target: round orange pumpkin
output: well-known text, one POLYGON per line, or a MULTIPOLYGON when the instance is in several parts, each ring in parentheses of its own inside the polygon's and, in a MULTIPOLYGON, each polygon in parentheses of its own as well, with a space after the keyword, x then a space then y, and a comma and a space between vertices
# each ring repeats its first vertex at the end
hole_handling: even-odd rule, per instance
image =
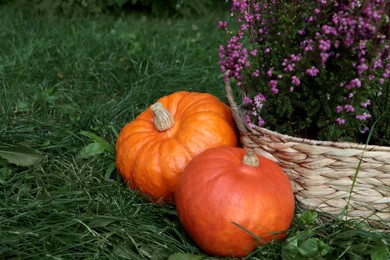
POLYGON ((173 202, 173 194, 178 180, 187 164, 196 156, 206 149, 225 145, 236 146, 238 142, 238 138, 230 107, 211 94, 180 91, 161 98, 121 130, 116 144, 116 168, 130 187, 150 197, 152 201, 165 202, 173 202))
POLYGON ((175 197, 175 202, 179 218, 184 229, 198 246, 205 252, 213 256, 234 257, 244 257, 253 251, 257 246, 261 246, 274 240, 283 239, 292 222, 294 214, 294 196, 290 181, 281 168, 275 163, 263 157, 253 154, 246 154, 245 148, 231 147, 220 147, 207 150, 192 160, 186 168, 177 186, 175 197))

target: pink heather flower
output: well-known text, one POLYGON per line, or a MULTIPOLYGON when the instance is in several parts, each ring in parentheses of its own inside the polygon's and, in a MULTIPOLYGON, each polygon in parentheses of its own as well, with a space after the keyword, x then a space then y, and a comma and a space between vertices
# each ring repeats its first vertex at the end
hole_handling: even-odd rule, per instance
POLYGON ((336 124, 337 122, 340 126, 341 125, 345 124, 345 120, 341 118, 336 118, 336 124))
POLYGON ((359 78, 356 78, 352 80, 344 87, 348 90, 350 90, 354 88, 360 88, 361 86, 361 82, 359 78))
POLYGON ((252 75, 253 77, 257 78, 259 75, 259 70, 255 70, 252 75))
POLYGON ((265 53, 269 53, 270 52, 270 48, 266 48, 264 51, 265 53))
POLYGON ((279 90, 277 88, 277 81, 275 80, 270 80, 271 92, 271 93, 275 95, 276 94, 278 94, 279 90))
POLYGON ((248 126, 251 128, 255 128, 255 123, 254 125, 251 121, 249 124, 248 122, 248 126))
POLYGON ((331 48, 331 41, 329 40, 319 40, 319 44, 318 49, 323 52, 325 52, 331 48))
POLYGON ((349 104, 345 105, 344 104, 344 108, 346 112, 351 112, 351 113, 355 111, 354 107, 351 105, 347 105, 349 104))
POLYGON ((306 52, 314 50, 313 49, 313 40, 311 39, 307 39, 309 40, 305 40, 300 43, 300 45, 303 49, 304 48, 305 53, 306 52))
POLYGON ((245 120, 248 125, 251 121, 250 118, 250 116, 248 114, 245 114, 245 120))
POLYGON ((362 63, 357 66, 358 75, 361 76, 365 70, 366 71, 368 68, 368 66, 364 63, 362 63))
POLYGON ((270 77, 272 76, 273 68, 270 68, 266 73, 267 76, 270 77))
POLYGON ((371 115, 365 112, 362 114, 356 115, 356 119, 363 121, 365 121, 371 118, 371 115))
POLYGON ((245 120, 247 124, 250 128, 254 128, 255 126, 251 121, 250 115, 246 114, 245 116, 245 120))
POLYGON ((359 78, 356 78, 354 79, 349 83, 352 84, 353 87, 360 88, 361 86, 361 82, 359 78))
POLYGON ((277 81, 275 80, 270 80, 269 83, 271 87, 272 88, 276 88, 277 84, 277 81))
POLYGON ((338 40, 336 40, 333 45, 336 49, 338 49, 340 45, 340 41, 338 40))
POLYGON ((297 86, 301 85, 300 84, 300 82, 299 78, 295 77, 297 76, 292 76, 291 80, 292 78, 292 84, 296 85, 297 86))
POLYGON ((390 74, 390 68, 386 68, 383 74, 382 73, 383 78, 389 78, 390 74))
POLYGON ((381 57, 379 56, 372 66, 372 70, 373 68, 374 70, 378 68, 383 68, 383 62, 381 57))
POLYGON ((293 62, 297 62, 297 61, 301 60, 302 56, 302 54, 300 53, 297 55, 291 54, 290 56, 290 60, 293 62))
POLYGON ((266 101, 266 97, 261 93, 258 93, 254 98, 255 102, 264 102, 266 101))
POLYGON ((271 93, 275 95, 278 94, 279 90, 275 87, 276 88, 271 88, 271 93))
POLYGON ((366 108, 371 105, 371 100, 369 99, 368 98, 366 102, 361 102, 361 107, 366 108))
POLYGON ((257 111, 255 107, 254 108, 253 106, 251 115, 253 116, 257 116, 258 115, 257 111))
POLYGON ((250 97, 244 96, 243 99, 243 103, 246 104, 252 104, 253 103, 252 99, 248 98, 250 97))
POLYGON ((320 55, 321 59, 321 63, 324 64, 326 63, 330 55, 328 54, 330 53, 321 52, 320 55))
POLYGON ((337 106, 336 109, 336 113, 341 113, 343 111, 343 107, 341 106, 337 106))
POLYGON ((370 131, 370 128, 366 126, 365 126, 361 132, 363 134, 364 134, 370 131))
POLYGON ((219 21, 218 24, 218 29, 226 29, 228 26, 228 22, 226 21, 219 21))
POLYGON ((322 33, 325 34, 330 34, 337 35, 337 32, 335 28, 331 26, 325 25, 323 25, 322 28, 322 33))
POLYGON ((306 70, 306 73, 309 75, 314 77, 315 76, 319 73, 319 71, 316 67, 312 66, 311 68, 306 70))
POLYGON ((250 53, 252 56, 256 56, 257 52, 257 49, 255 49, 250 52, 250 53))
POLYGON ((317 0, 317 2, 318 2, 322 5, 320 6, 325 6, 327 3, 327 1, 325 0, 317 0))
POLYGON ((260 126, 260 127, 264 125, 265 123, 265 122, 262 117, 259 116, 258 119, 258 126, 260 126))
POLYGON ((289 64, 282 70, 285 72, 290 72, 294 70, 295 64, 293 63, 289 64))

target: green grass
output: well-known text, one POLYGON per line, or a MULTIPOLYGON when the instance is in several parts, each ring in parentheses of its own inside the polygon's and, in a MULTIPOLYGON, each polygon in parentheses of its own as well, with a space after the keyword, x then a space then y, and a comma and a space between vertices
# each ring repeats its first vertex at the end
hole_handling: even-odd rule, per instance
MULTIPOLYGON (((149 17, 129 17, 68 20, 27 17, 11 9, 0 6, 0 146, 5 147, 20 144, 32 148, 40 154, 24 149, 21 160, 36 156, 40 161, 23 166, 0 159, 0 259, 169 259, 209 259, 191 241, 182 229, 173 206, 152 204, 126 187, 112 166, 114 155, 109 147, 114 145, 119 130, 159 97, 181 90, 208 92, 226 101, 218 66, 218 52, 219 36, 215 29, 222 14, 212 14, 208 17, 190 20, 153 19, 149 17)), ((287 240, 258 249, 247 259, 357 259, 387 259, 389 254, 390 235, 374 231, 364 231, 357 222, 343 222, 324 215, 298 209, 287 240)))

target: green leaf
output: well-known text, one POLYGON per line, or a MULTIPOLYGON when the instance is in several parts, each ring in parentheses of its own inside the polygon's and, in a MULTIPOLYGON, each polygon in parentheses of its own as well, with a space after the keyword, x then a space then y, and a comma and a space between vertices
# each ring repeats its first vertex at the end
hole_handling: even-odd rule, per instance
POLYGON ((94 216, 94 217, 88 224, 89 227, 92 228, 98 228, 105 227, 109 225, 114 222, 122 220, 116 217, 108 216, 94 216))
POLYGON ((115 153, 115 147, 107 142, 107 141, 93 133, 92 132, 82 131, 81 134, 88 137, 96 143, 97 143, 105 150, 113 154, 115 153))
POLYGON ((383 243, 381 243, 372 249, 370 253, 371 257, 372 260, 379 260, 386 259, 390 259, 390 253, 388 245, 385 244, 387 243, 383 240, 380 241, 383 243))
POLYGON ((0 157, 7 160, 10 163, 20 166, 31 166, 37 163, 41 160, 42 160, 44 156, 39 151, 23 145, 11 145, 13 146, 1 147, 0 148, 0 157))
POLYGON ((307 211, 305 212, 301 215, 299 219, 305 223, 306 224, 312 224, 316 221, 318 217, 318 213, 313 211, 307 211))
POLYGON ((28 103, 24 101, 19 101, 16 105, 16 112, 24 113, 32 111, 31 110, 31 105, 28 103))
POLYGON ((78 157, 81 158, 88 158, 97 155, 102 154, 105 150, 103 146, 99 143, 91 143, 83 148, 80 152, 78 157))
POLYGON ((115 170, 116 166, 115 160, 114 162, 112 162, 107 166, 106 171, 104 177, 105 180, 109 180, 112 172, 115 170))
POLYGON ((11 167, 4 166, 6 167, 1 167, 0 170, 0 185, 5 185, 7 181, 11 175, 12 174, 12 170, 11 167))
POLYGON ((117 139, 119 135, 118 129, 115 128, 115 126, 111 125, 109 127, 112 131, 114 134, 117 139))
POLYGON ((326 255, 329 250, 328 251, 328 246, 322 241, 316 238, 311 238, 306 240, 305 240, 300 247, 299 250, 302 255, 312 257, 317 257, 326 255))
POLYGON ((169 256, 168 260, 201 260, 205 258, 205 256, 203 255, 195 254, 197 255, 192 254, 180 253, 176 253, 169 256))
POLYGON ((342 231, 344 232, 339 232, 335 237, 335 239, 340 240, 349 240, 357 237, 366 238, 371 238, 369 239, 375 238, 375 234, 371 232, 363 230, 358 230, 351 229, 353 230, 342 231))
POLYGON ((127 248, 124 246, 114 245, 113 248, 113 253, 117 256, 124 259, 130 259, 128 260, 138 259, 139 257, 138 255, 131 250, 127 248))
POLYGON ((322 257, 327 255, 331 251, 331 247, 318 238, 309 238, 303 241, 299 239, 302 238, 300 233, 298 236, 295 236, 288 239, 282 249, 282 259, 286 260, 303 259, 322 259, 322 257))
POLYGON ((282 249, 282 253, 281 255, 283 260, 293 260, 299 258, 300 254, 298 250, 298 236, 294 236, 287 239, 282 249))

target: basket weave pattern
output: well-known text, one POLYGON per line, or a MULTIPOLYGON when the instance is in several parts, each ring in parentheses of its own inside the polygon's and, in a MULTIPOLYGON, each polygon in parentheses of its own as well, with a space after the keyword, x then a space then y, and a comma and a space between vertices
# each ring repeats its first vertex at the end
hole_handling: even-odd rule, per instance
POLYGON ((259 127, 252 128, 247 125, 244 118, 245 110, 237 105, 234 100, 230 81, 226 80, 225 85, 226 94, 235 120, 240 133, 242 145, 248 149, 252 149, 258 154, 278 163, 289 177, 293 187, 296 199, 300 207, 328 213, 339 216, 346 207, 357 168, 361 163, 350 200, 347 214, 348 218, 367 220, 371 224, 386 230, 390 229, 390 147, 366 145, 344 142, 319 141, 299 138, 284 135, 259 127))

